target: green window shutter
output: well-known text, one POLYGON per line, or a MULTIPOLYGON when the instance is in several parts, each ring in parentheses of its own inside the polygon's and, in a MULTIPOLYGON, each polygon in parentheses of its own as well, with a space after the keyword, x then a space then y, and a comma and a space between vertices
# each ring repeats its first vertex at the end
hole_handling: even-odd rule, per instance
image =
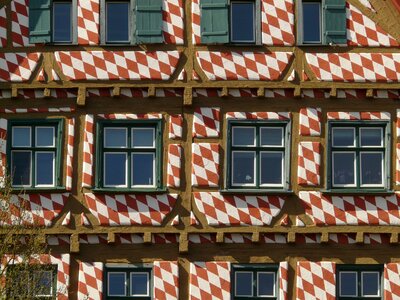
POLYGON ((29 38, 30 43, 46 43, 51 42, 51 0, 31 0, 29 6, 29 20, 30 40, 29 38))
POLYGON ((325 24, 325 44, 338 44, 340 45, 347 44, 346 11, 346 5, 345 0, 325 0, 325 4, 323 9, 325 24))
POLYGON ((212 44, 229 43, 229 30, 228 13, 229 9, 228 5, 227 0, 201 0, 201 43, 212 44))
POLYGON ((162 22, 162 0, 137 0, 136 11, 136 43, 163 43, 162 22))

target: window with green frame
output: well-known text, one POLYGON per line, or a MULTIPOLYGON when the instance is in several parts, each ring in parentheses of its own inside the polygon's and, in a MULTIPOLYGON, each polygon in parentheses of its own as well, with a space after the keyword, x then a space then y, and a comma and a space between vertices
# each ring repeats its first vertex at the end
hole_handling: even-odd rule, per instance
POLYGON ((97 132, 97 174, 96 187, 102 189, 161 189, 161 185, 162 127, 161 120, 136 120, 110 121, 98 121, 97 132))
POLYGON ((333 121, 329 122, 328 165, 328 188, 333 189, 359 189, 384 190, 389 188, 390 180, 389 181, 390 159, 390 128, 388 122, 374 121, 361 121, 355 122, 333 121))
POLYGON ((16 264, 7 267, 6 274, 6 287, 7 299, 56 299, 57 289, 57 265, 20 265, 16 264))
POLYGON ((61 159, 61 149, 63 126, 64 123, 62 119, 44 119, 42 120, 9 120, 8 137, 8 161, 9 171, 12 176, 12 187, 31 188, 51 188, 60 187, 61 159))
POLYGON ((143 265, 136 266, 130 265, 126 266, 110 265, 105 267, 104 286, 104 291, 105 299, 111 300, 112 299, 152 299, 152 267, 143 265))
POLYGON ((227 166, 226 189, 272 189, 281 190, 288 189, 289 176, 288 178, 289 159, 287 150, 290 145, 290 122, 274 121, 228 121, 227 154, 227 166))
POLYGON ((336 274, 337 285, 336 298, 341 300, 348 299, 366 299, 375 300, 382 299, 382 277, 383 265, 343 265, 337 264, 336 267, 337 276, 336 274))
POLYGON ((236 264, 232 266, 232 299, 278 299, 278 265, 270 264, 236 264))

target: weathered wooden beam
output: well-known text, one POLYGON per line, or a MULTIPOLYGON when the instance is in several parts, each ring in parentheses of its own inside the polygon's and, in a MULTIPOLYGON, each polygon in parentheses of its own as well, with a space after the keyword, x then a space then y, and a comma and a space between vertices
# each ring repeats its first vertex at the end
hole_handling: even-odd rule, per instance
POLYGON ((80 87, 78 90, 77 101, 77 105, 81 106, 85 106, 86 102, 86 88, 84 87, 80 87))

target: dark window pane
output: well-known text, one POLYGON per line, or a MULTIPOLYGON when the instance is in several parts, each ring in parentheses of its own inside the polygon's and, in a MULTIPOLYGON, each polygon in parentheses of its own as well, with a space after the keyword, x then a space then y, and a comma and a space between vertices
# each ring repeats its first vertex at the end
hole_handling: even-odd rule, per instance
POLYGON ((30 147, 31 145, 31 128, 29 127, 15 127, 15 125, 12 129, 12 146, 15 147, 30 147))
POLYGON ((107 42, 129 42, 129 2, 123 3, 118 3, 108 2, 106 6, 106 38, 107 42))
POLYGON ((259 272, 258 275, 258 280, 257 284, 258 288, 258 296, 274 296, 275 294, 275 274, 271 272, 259 272))
POLYGON ((320 3, 313 3, 303 2, 303 43, 321 43, 321 16, 320 7, 321 7, 320 3))
POLYGON ((255 128, 253 127, 234 127, 232 128, 233 136, 233 143, 231 143, 235 146, 255 146, 255 128))
POLYGON ((54 31, 53 36, 54 42, 72 42, 72 30, 71 3, 58 2, 54 2, 54 12, 53 21, 54 31))
POLYGON ((126 154, 105 153, 104 158, 105 160, 104 165, 105 169, 104 184, 107 186, 126 186, 126 154))
POLYGON ((351 185, 355 184, 354 171, 354 165, 355 153, 345 153, 333 152, 333 185, 351 185))
POLYGON ((379 296, 380 294, 380 273, 378 272, 363 272, 362 275, 362 296, 379 296))
POLYGON ((39 147, 51 147, 55 146, 54 143, 54 136, 55 138, 54 131, 54 127, 36 127, 36 146, 39 147))
POLYGON ((373 153, 361 152, 361 184, 367 184, 380 185, 383 183, 382 172, 383 172, 382 167, 383 153, 373 153))
POLYGON ((104 145, 105 147, 109 147, 122 148, 127 147, 127 129, 125 128, 104 128, 104 145))
POLYGON ((382 144, 383 137, 382 136, 382 129, 380 128, 361 128, 360 131, 361 140, 360 142, 361 146, 381 146, 382 144))
POLYGON ((39 185, 54 185, 54 153, 52 152, 37 152, 36 155, 36 184, 39 185))
POLYGON ((137 185, 154 186, 154 154, 150 153, 133 153, 132 156, 132 185, 137 185))
POLYGON ((33 282, 36 286, 36 287, 33 292, 33 294, 39 296, 39 295, 44 296, 51 296, 52 294, 52 286, 53 280, 51 271, 37 271, 36 273, 35 271, 34 282, 33 282))
POLYGON ((261 152, 261 184, 272 184, 277 185, 275 184, 282 185, 283 161, 283 153, 271 152, 261 152))
POLYGON ((12 154, 12 163, 11 168, 13 176, 13 185, 30 185, 31 183, 31 152, 27 151, 19 152, 13 151, 12 154))
POLYGON ((154 129, 152 128, 133 128, 132 131, 132 147, 149 147, 153 148, 154 146, 154 129))
POLYGON ((280 128, 263 127, 262 129, 261 127, 261 145, 264 146, 283 146, 283 130, 284 129, 280 128))
POLYGON ((135 296, 144 295, 148 295, 148 274, 146 273, 131 273, 131 295, 137 295, 135 296))
POLYGON ((124 296, 126 295, 125 282, 125 273, 108 273, 108 295, 111 296, 124 296))
POLYGON ((243 185, 247 184, 254 185, 255 183, 255 165, 254 167, 255 152, 240 152, 236 151, 232 153, 232 184, 237 185, 243 185))
POLYGON ((250 2, 231 2, 231 40, 234 42, 255 42, 254 33, 254 2, 248 1, 250 2))
POLYGON ((357 273, 355 272, 340 272, 340 296, 357 296, 357 273))
POLYGON ((253 294, 253 273, 251 272, 236 272, 235 275, 236 279, 235 283, 236 285, 235 292, 235 296, 252 296, 253 294))
POLYGON ((355 141, 355 130, 352 128, 333 128, 332 130, 333 134, 332 145, 336 147, 344 147, 355 146, 354 139, 355 141))

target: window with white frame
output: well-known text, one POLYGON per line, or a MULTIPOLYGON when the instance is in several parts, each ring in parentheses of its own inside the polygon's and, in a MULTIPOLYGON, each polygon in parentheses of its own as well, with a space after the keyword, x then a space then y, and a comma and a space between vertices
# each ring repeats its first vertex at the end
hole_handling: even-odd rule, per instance
POLYGON ((330 175, 328 179, 331 188, 347 188, 356 189, 360 188, 367 189, 383 189, 388 188, 389 180, 388 181, 389 147, 389 127, 387 122, 371 122, 331 122, 329 128, 329 149, 330 153, 329 157, 330 175))
POLYGON ((382 299, 382 265, 337 265, 337 299, 382 299))
POLYGON ((233 280, 232 289, 232 299, 278 299, 278 283, 277 279, 278 275, 278 266, 270 264, 241 264, 241 265, 232 265, 233 280))
POLYGON ((22 120, 10 120, 9 156, 10 173, 12 178, 12 184, 14 187, 31 188, 52 188, 60 185, 60 170, 61 140, 63 121, 58 119, 49 119, 45 120, 32 120, 28 121, 22 120))
POLYGON ((226 185, 228 189, 286 189, 288 186, 288 167, 287 148, 289 145, 289 129, 288 122, 270 122, 229 121, 228 126, 227 181, 226 185))
POLYGON ((133 267, 129 266, 107 266, 105 273, 105 299, 151 299, 151 288, 152 268, 150 267, 137 266, 133 267))
POLYGON ((107 121, 98 123, 98 163, 99 171, 97 175, 97 184, 98 188, 112 188, 133 189, 150 188, 155 189, 160 187, 161 127, 161 121, 141 120, 139 121, 107 121))

